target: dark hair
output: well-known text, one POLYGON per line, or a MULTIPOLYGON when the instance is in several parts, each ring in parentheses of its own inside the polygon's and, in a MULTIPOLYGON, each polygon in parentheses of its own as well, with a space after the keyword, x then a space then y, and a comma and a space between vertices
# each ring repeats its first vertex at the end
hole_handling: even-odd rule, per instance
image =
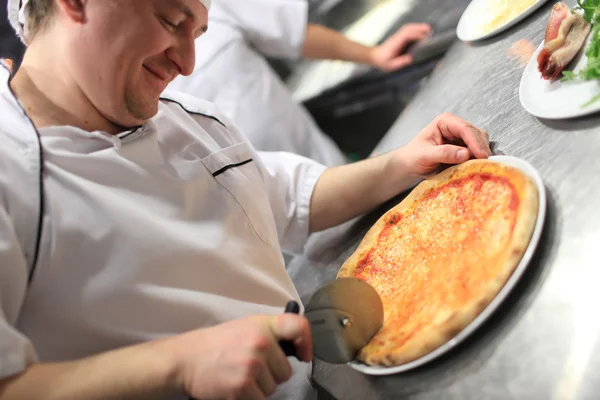
POLYGON ((30 40, 41 31, 46 28, 49 23, 50 18, 53 12, 53 0, 30 0, 26 7, 27 7, 28 18, 27 23, 28 39, 30 40))

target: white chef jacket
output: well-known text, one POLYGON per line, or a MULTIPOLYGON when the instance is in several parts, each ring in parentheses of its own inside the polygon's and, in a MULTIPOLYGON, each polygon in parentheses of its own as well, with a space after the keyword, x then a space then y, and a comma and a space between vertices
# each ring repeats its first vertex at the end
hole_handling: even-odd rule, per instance
MULTIPOLYGON (((281 313, 287 301, 299 297, 284 267, 280 245, 292 251, 301 249, 308 235, 309 202, 314 185, 325 167, 311 160, 288 153, 257 153, 242 135, 209 104, 185 95, 164 95, 157 115, 140 127, 113 137, 103 132, 87 132, 69 125, 38 129, 43 150, 41 158, 35 129, 8 86, 8 71, 0 67, 0 284, 0 379, 22 371, 29 363, 71 360, 249 315, 281 313), (28 283, 30 259, 38 257, 28 283), (43 191, 39 191, 40 164, 43 168, 43 191)), ((312 393, 307 377, 310 365, 294 361, 295 375, 273 398, 302 399, 312 393)))
POLYGON ((301 54, 307 23, 308 5, 305 0, 220 0, 214 2, 209 15, 208 31, 196 41, 196 68, 189 77, 180 76, 171 83, 170 89, 184 92, 214 102, 222 112, 235 122, 259 150, 287 151, 306 156, 326 165, 331 166, 345 164, 347 159, 333 140, 322 132, 304 107, 295 102, 290 92, 260 53, 275 57, 298 58, 301 54))

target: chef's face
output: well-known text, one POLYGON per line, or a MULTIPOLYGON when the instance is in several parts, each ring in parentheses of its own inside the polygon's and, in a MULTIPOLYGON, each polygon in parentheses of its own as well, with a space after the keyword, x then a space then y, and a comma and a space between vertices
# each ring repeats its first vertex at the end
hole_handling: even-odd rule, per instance
POLYGON ((177 75, 191 75, 195 64, 195 53, 194 40, 206 31, 208 14, 206 8, 197 0, 90 0, 82 3, 86 23, 74 24, 74 34, 70 36, 69 61, 75 63, 69 67, 79 88, 95 107, 104 117, 121 126, 132 126, 140 124, 157 113, 160 94, 177 75))

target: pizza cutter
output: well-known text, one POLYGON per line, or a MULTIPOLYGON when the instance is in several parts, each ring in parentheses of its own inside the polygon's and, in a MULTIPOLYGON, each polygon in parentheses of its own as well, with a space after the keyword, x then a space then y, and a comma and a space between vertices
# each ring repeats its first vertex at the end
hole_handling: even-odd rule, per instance
MULTIPOLYGON (((358 352, 372 339, 382 326, 383 322, 383 306, 380 298, 374 288, 364 281, 354 278, 339 278, 317 290, 313 295, 306 306, 305 315, 309 322, 313 341, 313 352, 315 356, 329 363, 344 363, 354 360, 358 352)), ((292 342, 286 341, 278 342, 287 356, 296 356, 295 348, 292 342)), ((291 301, 286 305, 285 312, 299 313, 299 307, 296 302, 291 301)))

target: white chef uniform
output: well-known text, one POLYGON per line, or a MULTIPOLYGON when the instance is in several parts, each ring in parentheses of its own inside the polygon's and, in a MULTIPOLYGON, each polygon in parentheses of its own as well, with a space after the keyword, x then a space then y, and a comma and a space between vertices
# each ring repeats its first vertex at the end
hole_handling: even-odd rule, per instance
MULTIPOLYGON (((29 363, 69 360, 250 315, 281 313, 287 300, 299 298, 282 262, 281 248, 301 250, 308 233, 309 203, 313 188, 324 167, 308 159, 288 153, 259 153, 209 104, 183 94, 166 95, 160 104, 158 114, 141 127, 113 136, 101 132, 87 132, 69 125, 39 129, 42 146, 40 155, 36 130, 8 86, 8 70, 0 68, 0 271, 0 379, 22 371, 29 363), (30 283, 28 261, 37 257, 30 283), (40 193, 40 165, 44 184, 40 193)), ((309 364, 294 362, 295 376, 273 398, 302 399, 313 394, 307 379, 309 364)))
POLYGON ((170 88, 197 96, 215 103, 223 113, 232 119, 259 150, 281 150, 303 155, 329 166, 345 164, 347 159, 333 140, 322 132, 304 107, 296 103, 287 88, 260 53, 275 57, 298 58, 301 54, 307 23, 308 6, 306 0, 221 0, 213 2, 209 17, 208 31, 196 41, 196 66, 192 76, 180 76, 171 83, 170 88))

